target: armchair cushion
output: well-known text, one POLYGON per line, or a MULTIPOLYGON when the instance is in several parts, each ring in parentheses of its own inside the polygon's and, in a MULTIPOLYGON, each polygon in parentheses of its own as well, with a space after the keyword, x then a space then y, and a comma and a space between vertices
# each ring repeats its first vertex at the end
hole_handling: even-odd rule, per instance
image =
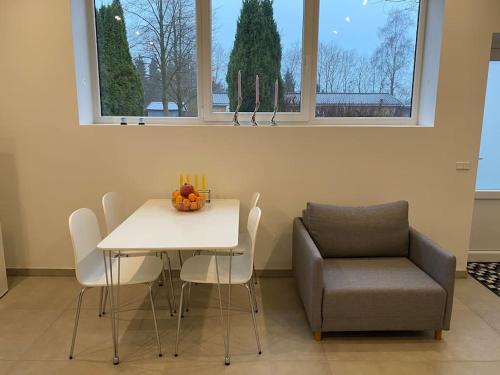
POLYGON ((381 257, 375 258, 325 259, 323 265, 323 283, 324 287, 322 311, 323 320, 322 331, 400 330, 413 330, 442 329, 447 293, 438 283, 407 258, 403 257, 381 257))
POLYGON ((380 205, 360 207, 351 207, 309 203, 304 213, 304 223, 317 246, 323 258, 388 257, 408 257, 409 240, 408 201, 399 201, 380 205))

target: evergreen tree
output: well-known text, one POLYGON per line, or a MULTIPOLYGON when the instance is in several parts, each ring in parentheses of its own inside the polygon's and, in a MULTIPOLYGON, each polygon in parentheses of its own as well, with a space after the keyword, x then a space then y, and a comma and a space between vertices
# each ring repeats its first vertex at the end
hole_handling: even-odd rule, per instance
POLYGON ((283 103, 283 83, 280 72, 282 51, 280 38, 274 18, 272 4, 272 0, 243 0, 241 11, 238 19, 235 39, 230 57, 226 79, 231 110, 235 109, 237 101, 237 74, 240 69, 242 73, 242 90, 243 102, 240 110, 249 112, 253 111, 255 104, 255 76, 259 74, 260 84, 260 111, 272 111, 274 104, 274 88, 275 80, 278 79, 279 85, 279 103, 283 103))
POLYGON ((123 10, 119 0, 113 0, 112 4, 100 8, 96 13, 96 22, 98 42, 98 52, 101 98, 101 111, 103 116, 144 116, 144 95, 140 76, 133 63, 128 44, 123 10))

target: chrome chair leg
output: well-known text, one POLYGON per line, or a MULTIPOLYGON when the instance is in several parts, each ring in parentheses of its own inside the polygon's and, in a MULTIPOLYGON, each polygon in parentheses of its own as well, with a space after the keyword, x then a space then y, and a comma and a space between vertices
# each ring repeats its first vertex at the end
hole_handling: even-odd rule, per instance
POLYGON ((105 288, 104 286, 104 296, 102 305, 101 310, 101 315, 105 315, 105 311, 107 302, 109 297, 108 289, 107 285, 105 288))
POLYGON ((98 316, 101 317, 102 315, 102 311, 103 297, 104 291, 103 293, 104 287, 101 287, 100 290, 100 296, 98 310, 98 316))
MULTIPOLYGON (((252 294, 250 288, 248 284, 244 284, 247 290, 248 294, 249 300, 252 316, 253 323, 255 334, 257 345, 259 355, 262 353, 261 348, 258 332, 257 327, 255 315, 255 308, 253 302, 252 294)), ((252 283, 252 280, 250 280, 249 283, 252 283)))
POLYGON ((159 355, 159 357, 162 357, 162 353, 160 340, 157 322, 155 310, 153 297, 152 290, 152 286, 151 284, 147 284, 147 286, 149 290, 149 292, 151 307, 153 315, 153 319, 155 328, 157 343, 159 355))
MULTIPOLYGON (((164 271, 163 254, 164 253, 160 253, 156 252, 155 255, 155 256, 160 258, 162 262, 162 272, 164 271)), ((164 286, 164 279, 160 278, 158 281, 158 286, 160 287, 164 286)))
POLYGON ((258 282, 255 268, 255 265, 253 265, 253 272, 252 276, 254 284, 257 285, 258 282))
POLYGON ((249 287, 250 287, 250 291, 252 295, 253 299, 253 303, 255 313, 258 313, 258 309, 256 293, 256 286, 255 288, 256 283, 252 282, 252 280, 250 280, 249 287))
POLYGON ((77 308, 75 319, 74 327, 71 346, 69 355, 69 359, 73 359, 73 355, 77 332, 80 313, 83 296, 86 290, 85 286, 80 292, 79 294, 77 308))
POLYGON ((178 320, 177 331, 175 349, 174 356, 177 357, 178 355, 178 348, 180 332, 181 319, 183 306, 182 308, 183 299, 184 289, 188 282, 184 282, 181 288, 181 292, 179 304, 179 309, 178 320))
POLYGON ((179 249, 178 251, 179 260, 180 264, 180 265, 182 269, 183 263, 182 253, 179 249))
POLYGON ((176 310, 175 296, 173 284, 173 278, 172 274, 171 261, 169 255, 167 254, 168 267, 169 271, 169 279, 171 292, 173 309, 174 309, 174 315, 177 311, 176 310))
MULTIPOLYGON (((171 318, 173 316, 172 303, 170 297, 169 297, 167 289, 165 287, 165 292, 169 307, 170 314, 171 318)), ((165 285, 166 285, 166 280, 165 269, 163 265, 162 271, 162 275, 161 279, 163 280, 162 284, 165 285)), ((163 260, 162 258, 162 262, 163 264, 163 260)))
POLYGON ((191 289, 192 284, 191 281, 188 285, 187 296, 186 301, 186 305, 185 312, 189 312, 190 303, 191 289))

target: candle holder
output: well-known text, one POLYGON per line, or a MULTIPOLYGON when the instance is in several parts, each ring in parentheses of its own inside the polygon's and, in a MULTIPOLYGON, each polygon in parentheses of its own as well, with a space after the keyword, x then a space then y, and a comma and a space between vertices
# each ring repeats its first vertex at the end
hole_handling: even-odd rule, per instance
POLYGON ((251 120, 252 127, 253 126, 259 126, 259 125, 256 120, 256 114, 260 106, 260 101, 256 102, 255 108, 252 115, 251 120))
POLYGON ((239 120, 238 118, 239 110, 241 106, 242 102, 242 97, 238 97, 237 107, 234 114, 233 119, 233 126, 240 126, 239 120))
POLYGON ((278 107, 276 106, 275 105, 273 115, 271 119, 270 124, 272 126, 276 126, 278 125, 275 119, 276 118, 277 110, 278 112, 278 107))
POLYGON ((199 195, 200 194, 204 194, 206 203, 210 203, 211 201, 211 189, 206 189, 204 190, 198 190, 199 195))

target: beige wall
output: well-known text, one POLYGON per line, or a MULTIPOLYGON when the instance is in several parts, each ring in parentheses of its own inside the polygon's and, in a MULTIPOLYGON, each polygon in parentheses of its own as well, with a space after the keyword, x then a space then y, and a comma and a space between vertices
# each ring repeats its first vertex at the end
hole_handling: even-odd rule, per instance
POLYGON ((218 197, 236 197, 246 201, 255 189, 262 193, 263 222, 257 249, 257 268, 289 268, 291 263, 291 222, 309 200, 342 204, 366 204, 402 199, 410 200, 412 224, 452 251, 458 257, 458 269, 465 269, 473 204, 475 171, 456 172, 455 161, 471 161, 475 167, 478 152, 487 68, 493 31, 500 31, 500 0, 447 0, 446 8, 436 124, 436 128, 247 128, 217 127, 199 128, 163 127, 82 127, 78 125, 71 34, 69 0, 2 0, 0 4, 0 217, 4 231, 7 264, 11 267, 70 268, 74 262, 67 227, 67 217, 76 207, 87 206, 100 213, 100 196, 108 190, 120 191, 130 196, 130 207, 138 205, 147 198, 166 196, 174 187, 179 173, 205 173, 218 197))

